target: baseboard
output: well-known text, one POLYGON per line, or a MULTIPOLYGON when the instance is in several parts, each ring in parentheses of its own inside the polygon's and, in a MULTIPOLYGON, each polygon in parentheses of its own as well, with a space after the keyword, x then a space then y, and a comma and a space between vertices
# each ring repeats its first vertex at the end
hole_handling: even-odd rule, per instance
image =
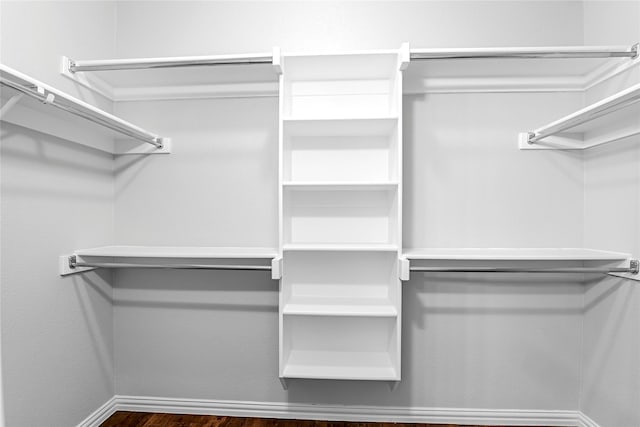
POLYGON ((583 412, 579 412, 579 427, 599 427, 601 426, 585 414, 583 412))
POLYGON ((116 395, 87 417, 76 427, 97 427, 117 411, 149 412, 200 415, 213 415, 247 417, 295 419, 315 419, 333 421, 416 423, 479 425, 542 426, 585 427, 600 427, 597 423, 580 411, 546 410, 502 410, 459 408, 430 408, 408 407, 371 406, 316 405, 312 404, 208 400, 130 396, 116 395))
POLYGON ((98 427, 107 419, 117 411, 116 396, 114 396, 105 403, 99 408, 87 417, 87 418, 77 425, 77 427, 98 427))
POLYGON ((175 413, 198 415, 216 415, 246 417, 297 419, 318 419, 332 421, 388 422, 483 425, 594 427, 600 427, 578 411, 544 410, 500 410, 457 408, 428 408, 406 407, 367 406, 318 405, 310 404, 207 400, 128 396, 116 395, 77 427, 97 427, 107 418, 116 411, 175 413))

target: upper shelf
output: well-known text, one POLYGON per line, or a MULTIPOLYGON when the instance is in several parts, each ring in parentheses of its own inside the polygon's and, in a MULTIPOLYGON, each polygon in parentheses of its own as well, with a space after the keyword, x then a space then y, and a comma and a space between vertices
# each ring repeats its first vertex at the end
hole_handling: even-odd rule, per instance
POLYGON ((115 154, 138 153, 168 153, 168 140, 130 123, 15 70, 0 63, 0 82, 2 89, 3 106, 1 118, 5 121, 54 135, 115 154), (137 140, 136 144, 114 144, 115 138, 125 138, 137 140))
MULTIPOLYGON (((525 91, 582 90, 608 73, 615 73, 638 62, 637 46, 562 46, 560 47, 410 49, 411 64, 404 72, 403 92, 413 93, 464 91, 471 92, 521 90, 525 91)), ((98 60, 88 61, 63 58, 62 74, 115 100, 168 99, 240 96, 278 96, 278 73, 281 69, 279 51, 275 48, 273 54, 224 55, 163 58, 136 58, 121 60, 98 60), (82 66, 74 68, 73 62, 82 66)), ((375 68, 384 69, 386 76, 395 63, 398 50, 347 52, 343 54, 295 53, 283 55, 286 70, 289 77, 313 78, 314 67, 305 67, 304 75, 298 75, 296 65, 336 59, 347 65, 349 61, 379 63, 375 68)), ((369 66, 369 73, 377 71, 369 66)), ((319 77, 326 79, 330 77, 323 74, 319 77)))
POLYGON ((519 134, 519 144, 521 149, 585 149, 640 134, 640 82, 626 89, 555 121, 530 132, 519 134))

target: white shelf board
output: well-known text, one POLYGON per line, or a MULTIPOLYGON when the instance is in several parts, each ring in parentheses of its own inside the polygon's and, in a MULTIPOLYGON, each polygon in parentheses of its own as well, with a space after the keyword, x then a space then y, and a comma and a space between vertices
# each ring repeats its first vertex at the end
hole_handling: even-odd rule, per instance
POLYGON ((214 259, 272 259, 278 256, 278 252, 275 248, 255 247, 184 247, 162 246, 105 246, 95 248, 75 250, 75 254, 82 257, 112 257, 135 258, 191 258, 214 259))
POLYGON ((393 252, 398 250, 398 246, 391 244, 382 244, 334 243, 329 244, 309 243, 288 243, 283 245, 283 250, 286 251, 360 251, 364 252, 375 251, 389 251, 393 252))
POLYGON ((335 297, 312 297, 294 296, 284 305, 282 313, 286 315, 325 316, 352 316, 375 317, 394 317, 398 315, 397 309, 388 299, 376 298, 357 298, 335 297))
POLYGON ((335 379, 356 380, 386 380, 393 381, 399 378, 388 353, 384 352, 310 351, 292 350, 284 367, 282 377, 287 378, 335 379))
MULTIPOLYGON (((133 138, 121 132, 112 129, 106 126, 116 126, 138 135, 143 135, 150 138, 161 138, 157 135, 149 132, 116 116, 9 67, 0 63, 0 76, 4 79, 28 88, 41 88, 46 94, 54 96, 52 105, 46 104, 25 94, 16 105, 12 108, 2 117, 3 121, 32 129, 83 145, 113 154, 165 154, 170 153, 169 139, 163 139, 164 147, 159 149, 152 145, 133 138), (103 125, 63 110, 55 106, 56 105, 76 111, 87 116, 91 116, 105 124, 103 125)), ((1 90, 3 105, 10 97, 21 94, 18 90, 2 85, 1 90)))
POLYGON ((549 135, 529 145, 525 133, 520 139, 520 149, 584 149, 610 142, 640 133, 640 82, 628 88, 536 129, 532 132, 549 135))
POLYGON ((80 72, 72 73, 64 69, 64 59, 62 75, 89 87, 115 100, 170 99, 244 96, 277 96, 279 76, 272 64, 244 64, 217 66, 197 66, 166 68, 157 68, 80 72))
POLYGON ((403 77, 405 94, 432 92, 438 93, 461 92, 499 92, 522 91, 580 91, 604 74, 626 65, 634 63, 628 58, 476 58, 471 59, 442 59, 412 60, 403 77))
POLYGON ((398 50, 357 51, 334 53, 286 53, 283 57, 283 66, 288 79, 293 81, 300 80, 316 80, 320 81, 341 80, 384 79, 392 77, 399 68, 398 50))
POLYGON ((353 117, 315 118, 303 118, 287 117, 283 118, 284 131, 286 136, 355 136, 386 135, 391 133, 398 123, 398 116, 382 116, 378 117, 357 118, 353 117))
POLYGON ((402 255, 411 260, 452 260, 485 261, 622 261, 627 259, 631 256, 625 253, 579 248, 405 248, 402 255))
POLYGON ((342 181, 336 182, 300 182, 286 181, 282 183, 285 190, 293 191, 334 190, 341 190, 345 191, 354 190, 393 190, 397 188, 399 184, 398 182, 346 182, 342 181))

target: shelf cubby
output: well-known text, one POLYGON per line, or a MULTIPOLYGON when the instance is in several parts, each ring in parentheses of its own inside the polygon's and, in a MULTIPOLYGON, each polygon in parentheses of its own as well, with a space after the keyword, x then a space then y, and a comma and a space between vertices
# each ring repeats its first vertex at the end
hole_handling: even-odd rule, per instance
POLYGON ((398 164, 397 118, 379 118, 328 120, 285 120, 283 125, 284 139, 283 156, 284 180, 288 182, 353 182, 357 183, 398 181, 399 177, 398 164))
POLYGON ((336 191, 323 189, 308 191, 300 188, 292 189, 284 193, 284 244, 297 243, 309 244, 313 243, 326 244, 330 243, 341 244, 397 244, 397 230, 394 225, 397 221, 397 191, 394 187, 387 189, 336 191))
POLYGON ((284 118, 355 118, 393 115, 399 110, 398 82, 398 52, 385 53, 357 53, 334 55, 287 55, 283 60, 284 77, 283 82, 283 108, 284 118))
POLYGON ((399 379, 399 349, 397 345, 398 335, 398 326, 395 318, 375 317, 329 317, 307 316, 285 316, 283 323, 284 346, 282 356, 280 377, 285 378, 313 378, 363 380, 386 380, 393 381, 399 379))
POLYGON ((345 253, 329 251, 325 252, 306 251, 288 254, 284 259, 284 269, 287 274, 283 277, 282 298, 283 314, 291 314, 355 316, 394 316, 399 313, 400 291, 398 283, 398 258, 395 252, 374 252, 363 250, 345 253))

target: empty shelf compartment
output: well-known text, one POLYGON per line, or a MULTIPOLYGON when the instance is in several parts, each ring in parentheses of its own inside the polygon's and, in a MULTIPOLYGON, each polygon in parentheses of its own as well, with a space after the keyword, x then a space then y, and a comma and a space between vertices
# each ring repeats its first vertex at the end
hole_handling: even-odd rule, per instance
POLYGON ((398 106, 401 90, 401 81, 399 77, 397 52, 337 55, 286 56, 282 64, 286 70, 283 88, 283 118, 301 118, 325 116, 335 118, 349 118, 392 115, 399 110, 398 106))
POLYGON ((400 302, 400 283, 398 277, 397 253, 391 252, 293 252, 284 257, 284 271, 282 286, 283 314, 341 316, 397 316, 400 302))
POLYGON ((286 316, 283 330, 284 347, 281 369, 281 378, 310 378, 372 380, 399 380, 397 324, 395 318, 286 316))
POLYGON ((375 119, 343 120, 297 120, 284 122, 283 171, 284 181, 293 183, 316 182, 350 182, 354 183, 387 182, 398 182, 400 172, 399 148, 398 143, 397 118, 379 118, 375 119))
POLYGON ((397 189, 389 189, 338 191, 315 190, 311 191, 288 191, 284 193, 284 211, 283 226, 285 244, 395 244, 398 239, 397 189))

